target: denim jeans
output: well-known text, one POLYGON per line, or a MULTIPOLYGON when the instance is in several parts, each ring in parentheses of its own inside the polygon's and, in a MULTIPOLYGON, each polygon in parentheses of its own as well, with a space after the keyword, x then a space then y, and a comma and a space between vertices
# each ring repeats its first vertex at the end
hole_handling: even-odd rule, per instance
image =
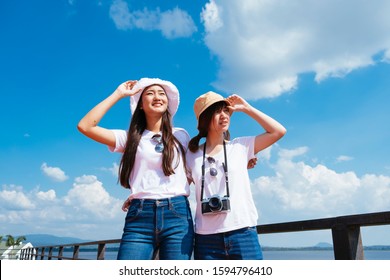
POLYGON ((130 206, 127 214, 123 233, 118 253, 117 259, 122 259, 143 260, 154 259, 158 251, 158 258, 164 260, 181 260, 190 259, 193 251, 193 243, 194 235, 193 222, 188 200, 185 196, 181 196, 171 198, 154 200, 155 199, 133 199, 130 206))
POLYGON ((261 247, 258 238, 257 232, 255 227, 248 227, 223 233, 211 234, 206 235, 196 234, 195 239, 194 258, 197 260, 262 260, 263 258, 261 247))

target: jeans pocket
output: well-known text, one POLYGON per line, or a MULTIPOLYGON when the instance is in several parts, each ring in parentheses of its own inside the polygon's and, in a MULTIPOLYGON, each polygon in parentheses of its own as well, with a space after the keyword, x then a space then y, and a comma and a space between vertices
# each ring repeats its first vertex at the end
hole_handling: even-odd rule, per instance
POLYGON ((171 210, 173 214, 177 217, 187 220, 192 220, 191 212, 190 212, 188 204, 185 202, 182 202, 178 203, 173 203, 171 206, 171 210))
POLYGON ((139 204, 138 203, 136 204, 131 204, 128 210, 126 217, 126 222, 130 222, 134 220, 141 214, 142 210, 139 204))

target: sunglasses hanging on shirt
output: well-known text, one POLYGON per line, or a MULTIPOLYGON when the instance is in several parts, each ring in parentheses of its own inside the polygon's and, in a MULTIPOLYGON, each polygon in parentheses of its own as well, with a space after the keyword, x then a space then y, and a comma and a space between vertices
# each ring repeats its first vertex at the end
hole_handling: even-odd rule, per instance
POLYGON ((158 134, 154 134, 156 135, 153 135, 151 139, 152 139, 152 140, 155 144, 155 151, 158 153, 162 153, 164 148, 164 146, 162 142, 162 136, 158 134))
POLYGON ((217 168, 216 167, 216 162, 214 158, 212 157, 207 157, 207 160, 210 166, 210 175, 214 177, 217 176, 218 172, 217 168))

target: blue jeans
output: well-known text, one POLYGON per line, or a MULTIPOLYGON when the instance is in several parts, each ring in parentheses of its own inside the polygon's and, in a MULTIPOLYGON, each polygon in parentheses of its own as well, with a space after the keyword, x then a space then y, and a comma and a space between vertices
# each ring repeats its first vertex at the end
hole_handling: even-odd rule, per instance
POLYGON ((155 199, 133 199, 130 206, 127 214, 123 233, 118 253, 117 259, 122 260, 126 259, 139 260, 146 260, 154 259, 157 253, 160 260, 187 260, 192 257, 194 233, 192 216, 187 198, 183 196, 179 196, 171 198, 154 200, 155 199))
POLYGON ((263 258, 261 247, 258 238, 257 232, 255 227, 248 227, 223 233, 211 234, 206 235, 196 234, 195 237, 195 241, 194 258, 197 260, 262 260, 263 258))

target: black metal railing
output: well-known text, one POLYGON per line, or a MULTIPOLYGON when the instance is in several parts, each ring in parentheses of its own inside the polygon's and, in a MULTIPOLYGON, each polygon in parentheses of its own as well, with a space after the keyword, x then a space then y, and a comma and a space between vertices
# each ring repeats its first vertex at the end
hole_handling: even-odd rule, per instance
POLYGON ((12 249, 6 248, 2 248, 4 249, 0 249, 0 260, 6 259, 9 260, 18 260, 20 257, 19 251, 22 249, 14 248, 16 249, 10 248, 12 249))
POLYGON ((283 223, 263 225, 257 226, 257 232, 260 234, 266 234, 292 232, 323 230, 329 229, 332 231, 333 247, 335 259, 351 260, 364 259, 364 253, 360 227, 372 226, 389 225, 390 223, 390 211, 386 212, 381 212, 365 214, 344 216, 320 219, 283 223))
MULTIPOLYGON (((321 230, 332 230, 334 257, 337 260, 353 260, 364 259, 364 253, 360 227, 373 226, 390 225, 390 211, 386 212, 382 212, 354 215, 343 216, 328 218, 300 221, 272 224, 258 225, 257 230, 258 234, 270 234, 292 232, 312 231, 321 230)), ((40 246, 32 248, 23 249, 21 254, 20 259, 31 260, 31 259, 42 260, 46 259, 49 260, 53 259, 64 260, 77 260, 84 259, 80 254, 80 248, 96 252, 96 260, 105 260, 105 254, 108 244, 119 244, 121 239, 109 240, 59 245, 47 246, 40 246), (64 250, 71 250, 71 256, 64 256, 64 250)))

